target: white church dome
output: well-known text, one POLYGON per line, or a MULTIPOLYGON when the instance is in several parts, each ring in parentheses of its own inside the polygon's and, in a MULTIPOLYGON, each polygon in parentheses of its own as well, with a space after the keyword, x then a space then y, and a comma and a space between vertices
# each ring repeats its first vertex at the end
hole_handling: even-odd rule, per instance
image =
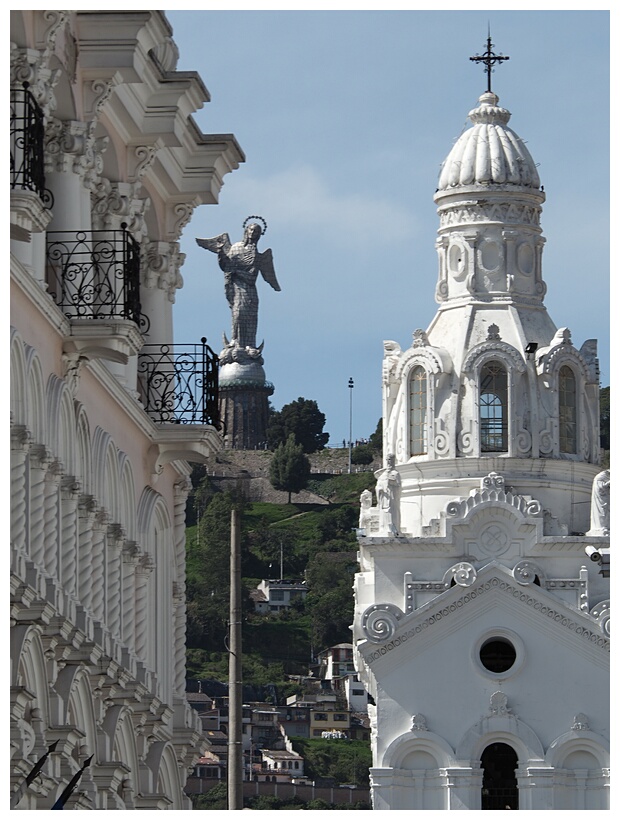
POLYGON ((534 162, 527 148, 519 136, 507 126, 511 115, 509 111, 498 106, 499 97, 491 92, 486 92, 479 99, 479 105, 468 114, 474 125, 461 135, 442 166, 438 186, 439 191, 448 190, 457 186, 466 186, 478 184, 510 184, 539 189, 540 179, 534 162))

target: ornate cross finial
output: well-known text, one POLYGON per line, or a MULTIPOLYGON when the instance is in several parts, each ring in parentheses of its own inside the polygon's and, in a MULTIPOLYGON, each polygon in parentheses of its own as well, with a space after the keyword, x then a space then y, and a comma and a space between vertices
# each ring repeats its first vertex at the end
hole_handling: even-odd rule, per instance
POLYGON ((509 60, 510 58, 506 56, 494 54, 492 50, 493 46, 489 29, 487 41, 487 51, 481 56, 477 54, 469 59, 474 62, 481 62, 485 64, 485 70, 487 74, 487 92, 491 93, 491 79, 492 67, 494 64, 509 60))

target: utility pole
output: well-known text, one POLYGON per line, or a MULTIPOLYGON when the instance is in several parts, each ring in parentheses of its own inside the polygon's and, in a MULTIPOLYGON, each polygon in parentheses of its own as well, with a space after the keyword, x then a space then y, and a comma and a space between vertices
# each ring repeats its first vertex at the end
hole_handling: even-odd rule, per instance
POLYGON ((350 390, 350 414, 349 437, 349 443, 348 466, 348 473, 351 474, 352 466, 352 399, 354 384, 353 377, 349 378, 348 386, 350 390))
POLYGON ((243 810, 243 768, 242 745, 242 699, 241 630, 241 571, 240 548, 240 518, 239 511, 234 505, 231 514, 230 594, 229 627, 229 680, 228 693, 229 697, 228 752, 228 810, 243 810))

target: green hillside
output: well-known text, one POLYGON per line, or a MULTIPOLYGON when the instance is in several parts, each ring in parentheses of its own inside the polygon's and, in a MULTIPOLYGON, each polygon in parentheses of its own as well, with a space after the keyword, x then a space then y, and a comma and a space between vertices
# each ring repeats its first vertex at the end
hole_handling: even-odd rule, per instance
MULTIPOLYGON (((243 648, 244 682, 253 685, 277 684, 279 692, 293 689, 287 676, 304 674, 316 653, 333 644, 351 641, 350 625, 353 619, 352 578, 357 568, 356 557, 357 545, 353 529, 357 526, 360 492, 375 485, 373 473, 313 476, 310 491, 329 500, 330 504, 274 504, 262 502, 240 502, 242 528, 241 543, 244 596, 243 648), (248 593, 262 578, 280 578, 280 556, 284 578, 306 579, 308 593, 305 600, 278 614, 260 615, 255 612, 248 593)), ((197 488, 196 496, 205 505, 198 524, 187 529, 187 660, 189 677, 227 680, 228 658, 225 645, 228 615, 230 515, 235 498, 232 492, 214 490, 208 479, 202 479, 207 487, 197 488)))

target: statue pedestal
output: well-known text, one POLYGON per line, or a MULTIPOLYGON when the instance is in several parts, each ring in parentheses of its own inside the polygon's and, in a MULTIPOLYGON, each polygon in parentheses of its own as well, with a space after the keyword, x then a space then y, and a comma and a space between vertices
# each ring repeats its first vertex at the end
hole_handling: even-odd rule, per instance
POLYGON ((267 382, 262 385, 220 385, 220 417, 225 425, 224 445, 226 449, 266 449, 266 435, 268 416, 268 397, 274 393, 274 386, 267 382))
POLYGON ((226 449, 266 449, 266 435, 268 416, 268 399, 274 392, 274 386, 265 380, 264 370, 258 362, 243 364, 234 362, 222 366, 220 370, 219 385, 219 395, 220 417, 225 425, 224 445, 226 449))

